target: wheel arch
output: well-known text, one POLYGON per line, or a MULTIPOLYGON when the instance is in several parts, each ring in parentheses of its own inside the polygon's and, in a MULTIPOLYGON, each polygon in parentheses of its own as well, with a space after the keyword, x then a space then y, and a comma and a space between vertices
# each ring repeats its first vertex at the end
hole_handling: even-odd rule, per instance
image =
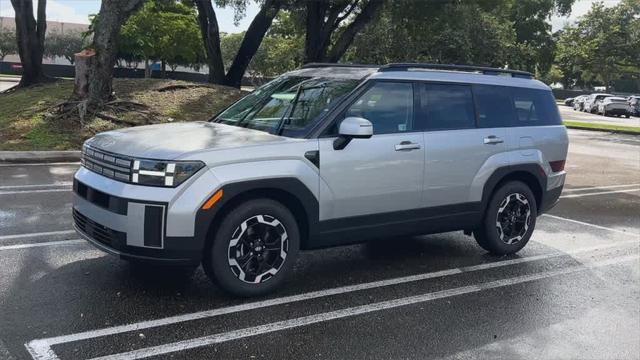
POLYGON ((279 202, 289 209, 296 220, 300 231, 300 245, 301 249, 307 248, 310 238, 317 228, 318 220, 318 201, 309 189, 297 178, 283 177, 238 182, 222 185, 223 196, 213 207, 208 210, 199 209, 196 221, 196 227, 200 228, 199 232, 203 238, 203 249, 207 248, 213 239, 213 233, 224 216, 237 205, 251 199, 266 198, 279 202))
POLYGON ((522 181, 530 188, 534 195, 536 202, 536 207, 540 209, 543 199, 543 195, 546 188, 547 179, 544 170, 539 164, 533 163, 529 164, 522 164, 506 166, 496 169, 486 182, 483 188, 482 199, 482 211, 486 211, 491 196, 500 186, 509 181, 522 181))

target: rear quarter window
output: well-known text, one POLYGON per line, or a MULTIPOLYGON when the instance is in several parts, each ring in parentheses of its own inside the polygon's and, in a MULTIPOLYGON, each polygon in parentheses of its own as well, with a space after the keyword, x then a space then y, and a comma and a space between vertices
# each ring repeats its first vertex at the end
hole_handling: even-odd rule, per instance
POLYGON ((514 88, 512 93, 516 116, 513 126, 534 126, 557 125, 561 125, 561 120, 553 94, 549 91, 534 89, 518 88, 514 88))
POLYGON ((485 85, 477 85, 473 87, 478 117, 478 124, 480 128, 560 125, 562 123, 553 94, 548 90, 485 85))

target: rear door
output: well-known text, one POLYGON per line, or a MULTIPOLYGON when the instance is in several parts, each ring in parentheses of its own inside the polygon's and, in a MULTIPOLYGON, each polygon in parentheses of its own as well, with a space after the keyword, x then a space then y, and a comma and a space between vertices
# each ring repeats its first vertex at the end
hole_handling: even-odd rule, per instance
POLYGON ((498 88, 457 84, 427 84, 422 85, 421 102, 421 122, 425 124, 425 141, 426 151, 424 195, 423 206, 428 207, 459 204, 470 202, 471 187, 474 179, 483 164, 493 155, 504 151, 507 134, 505 127, 513 113, 513 109, 508 93, 498 88))

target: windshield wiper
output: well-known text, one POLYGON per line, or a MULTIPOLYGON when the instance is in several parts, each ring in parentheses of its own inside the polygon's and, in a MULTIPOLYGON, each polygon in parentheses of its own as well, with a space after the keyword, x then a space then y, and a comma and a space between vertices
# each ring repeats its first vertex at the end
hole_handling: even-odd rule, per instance
POLYGON ((279 120, 274 132, 277 135, 281 135, 284 129, 284 126, 288 120, 290 120, 294 112, 299 100, 300 96, 303 91, 307 90, 323 88, 327 87, 326 83, 321 84, 313 86, 305 87, 302 85, 299 86, 293 99, 279 120))

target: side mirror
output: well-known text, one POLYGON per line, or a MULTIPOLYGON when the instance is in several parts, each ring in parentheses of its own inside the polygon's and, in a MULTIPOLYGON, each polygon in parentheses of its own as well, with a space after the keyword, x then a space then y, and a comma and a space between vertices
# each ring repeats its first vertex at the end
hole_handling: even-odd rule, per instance
POLYGON ((339 137, 333 143, 334 150, 341 150, 345 148, 352 139, 357 138, 363 139, 370 138, 373 134, 373 126, 371 122, 366 119, 358 117, 347 117, 340 123, 339 130, 339 137))

